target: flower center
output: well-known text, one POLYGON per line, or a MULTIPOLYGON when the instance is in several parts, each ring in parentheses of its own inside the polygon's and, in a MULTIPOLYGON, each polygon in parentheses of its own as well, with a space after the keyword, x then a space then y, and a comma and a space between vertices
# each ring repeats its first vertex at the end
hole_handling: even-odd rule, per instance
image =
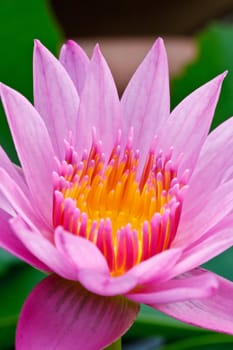
POLYGON ((78 161, 78 156, 72 145, 67 142, 65 160, 59 164, 59 172, 54 174, 54 196, 53 219, 54 228, 60 225, 66 230, 73 234, 80 236, 94 243, 105 256, 110 269, 113 276, 121 275, 132 267, 162 251, 169 248, 175 236, 180 217, 185 175, 178 181, 177 174, 177 167, 173 163, 171 158, 172 152, 165 156, 161 152, 156 155, 152 148, 149 152, 141 175, 138 174, 139 152, 133 150, 130 138, 122 155, 119 141, 114 148, 108 162, 104 160, 104 155, 101 151, 101 144, 94 140, 90 152, 84 151, 81 161, 78 161))

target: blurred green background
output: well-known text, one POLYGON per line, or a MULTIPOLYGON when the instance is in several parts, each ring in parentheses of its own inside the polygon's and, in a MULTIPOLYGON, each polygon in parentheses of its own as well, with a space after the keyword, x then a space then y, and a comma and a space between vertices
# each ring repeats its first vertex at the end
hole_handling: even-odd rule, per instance
MULTIPOLYGON (((85 37, 108 36, 115 36, 141 35, 140 40, 146 40, 146 35, 155 37, 159 34, 172 35, 185 35, 196 49, 196 55, 181 71, 178 75, 172 77, 171 86, 171 94, 172 106, 176 105, 182 98, 195 88, 225 70, 230 71, 224 83, 221 96, 212 127, 215 127, 233 114, 233 25, 231 25, 231 7, 225 7, 225 12, 216 8, 213 16, 212 9, 206 10, 206 15, 200 24, 197 19, 188 28, 184 18, 183 29, 181 23, 172 30, 168 15, 166 28, 166 12, 161 10, 164 20, 159 28, 155 18, 160 18, 159 6, 152 17, 151 12, 148 22, 146 16, 154 9, 149 7, 146 12, 141 13, 142 19, 141 23, 147 23, 147 27, 138 28, 137 21, 125 21, 123 26, 108 27, 109 19, 105 8, 100 19, 103 25, 95 29, 98 20, 93 21, 91 12, 89 18, 85 17, 86 11, 76 14, 72 8, 74 1, 66 2, 66 13, 61 9, 61 2, 55 1, 50 2, 43 0, 0 0, 0 28, 1 50, 0 80, 20 91, 32 101, 32 61, 33 39, 38 37, 53 53, 58 54, 59 48, 63 40, 69 35, 76 37, 80 35, 85 42, 85 37), (219 17, 220 18, 213 23, 213 18, 219 17)), ((201 350, 214 349, 233 349, 233 337, 203 330, 180 323, 144 306, 139 316, 133 327, 124 337, 124 350, 145 350, 154 349, 169 350, 196 349, 201 350)), ((14 349, 14 335, 18 316, 23 303, 26 297, 35 284, 42 278, 43 274, 24 264, 0 249, 0 350, 14 349)), ((210 269, 233 281, 232 261, 233 257, 233 249, 229 250, 205 265, 210 269)), ((17 162, 17 157, 12 142, 3 111, 0 106, 0 135, 1 143, 13 161, 17 162)), ((174 15, 174 20, 180 18, 179 7, 174 15)), ((187 14, 191 12, 186 3, 187 14)), ((130 61, 130 57, 125 57, 125 61, 130 61)))

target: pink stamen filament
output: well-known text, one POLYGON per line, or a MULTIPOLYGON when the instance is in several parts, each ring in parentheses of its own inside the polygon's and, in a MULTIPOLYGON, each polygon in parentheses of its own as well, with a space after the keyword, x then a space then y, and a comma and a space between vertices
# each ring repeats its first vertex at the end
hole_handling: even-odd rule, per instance
POLYGON ((101 143, 96 143, 95 136, 90 152, 84 151, 81 161, 78 162, 78 157, 72 145, 65 143, 66 156, 64 161, 60 163, 59 172, 54 174, 54 198, 53 221, 54 227, 61 225, 66 230, 73 234, 86 238, 95 244, 105 256, 113 276, 120 275, 139 263, 169 248, 175 237, 179 221, 182 206, 183 194, 188 177, 188 170, 178 180, 177 169, 172 160, 172 151, 165 156, 161 152, 156 156, 155 152, 151 149, 148 154, 141 176, 138 175, 139 152, 132 149, 132 136, 130 137, 122 157, 121 155, 120 136, 107 164, 101 151, 101 143))

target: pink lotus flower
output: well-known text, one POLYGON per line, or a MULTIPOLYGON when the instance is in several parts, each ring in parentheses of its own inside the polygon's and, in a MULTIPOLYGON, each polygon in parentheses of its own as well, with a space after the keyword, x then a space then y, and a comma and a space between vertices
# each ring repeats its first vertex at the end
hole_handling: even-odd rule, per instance
POLYGON ((32 292, 24 305, 18 325, 16 344, 17 349, 85 349, 92 350, 102 349, 116 340, 130 327, 137 315, 140 303, 145 303, 182 321, 210 329, 233 334, 233 284, 219 276, 197 267, 233 245, 233 173, 232 168, 233 130, 233 117, 208 135, 209 129, 225 74, 220 75, 192 93, 170 114, 167 58, 162 40, 158 39, 134 75, 120 102, 111 74, 97 45, 90 61, 81 48, 71 41, 62 47, 59 61, 36 40, 34 55, 34 107, 21 95, 5 85, 1 85, 1 96, 22 169, 11 163, 4 151, 0 149, 1 173, 0 246, 37 268, 50 273, 32 292))

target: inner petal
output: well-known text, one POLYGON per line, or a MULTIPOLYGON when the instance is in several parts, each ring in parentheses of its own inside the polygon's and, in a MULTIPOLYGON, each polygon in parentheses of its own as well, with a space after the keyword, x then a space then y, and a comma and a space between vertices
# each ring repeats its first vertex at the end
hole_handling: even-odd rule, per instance
POLYGON ((135 265, 170 247, 175 236, 181 212, 183 193, 186 186, 186 173, 178 180, 177 173, 177 165, 172 162, 172 151, 165 156, 161 151, 157 153, 151 148, 146 159, 142 173, 138 175, 139 150, 132 150, 132 140, 131 136, 123 152, 119 139, 111 153, 110 159, 106 162, 102 149, 102 145, 93 136, 93 143, 90 152, 84 150, 81 160, 78 160, 78 156, 71 143, 66 142, 65 160, 60 163, 59 172, 54 174, 54 190, 53 221, 54 227, 61 226, 73 234, 81 236, 93 242, 105 256, 113 276, 120 275, 135 265))

